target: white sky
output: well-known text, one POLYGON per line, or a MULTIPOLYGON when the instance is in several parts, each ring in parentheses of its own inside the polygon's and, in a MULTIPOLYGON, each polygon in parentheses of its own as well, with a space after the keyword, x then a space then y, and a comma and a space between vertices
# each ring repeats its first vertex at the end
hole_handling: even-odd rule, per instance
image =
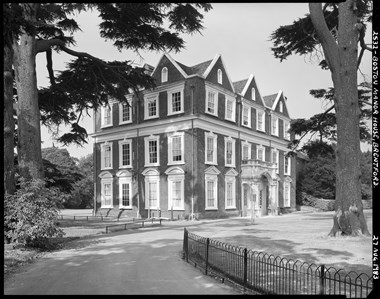
MULTIPOLYGON (((281 89, 288 100, 287 104, 291 118, 308 118, 314 114, 322 112, 325 104, 309 95, 309 90, 314 89, 332 87, 330 72, 321 69, 318 65, 319 61, 316 57, 292 55, 286 60, 280 63, 279 59, 275 59, 270 48, 274 46, 270 40, 270 36, 279 26, 292 24, 296 20, 308 13, 308 3, 212 3, 213 9, 204 15, 204 30, 200 34, 182 35, 185 41, 185 49, 179 53, 169 52, 170 56, 184 65, 191 66, 214 58, 216 54, 221 54, 224 64, 232 82, 248 78, 250 74, 254 75, 262 96, 276 93, 281 89)), ((145 63, 156 66, 163 53, 153 52, 140 52, 144 60, 131 51, 124 51, 120 52, 109 42, 104 41, 99 35, 98 25, 100 21, 96 11, 79 14, 76 20, 83 31, 75 35, 77 44, 74 50, 91 54, 105 60, 132 60, 136 63, 141 65, 145 63)), ((37 57, 37 70, 38 86, 48 86, 45 55, 40 53, 37 57)), ((81 147, 74 145, 67 147, 70 155, 79 158, 92 152, 92 138, 88 137, 88 143, 81 147)), ((75 58, 67 54, 63 53, 53 55, 54 70, 63 70, 66 63, 75 58)), ((42 147, 51 147, 53 142, 57 146, 62 147, 52 137, 47 128, 41 126, 42 147)), ((366 51, 360 68, 362 73, 366 74, 369 81, 371 72, 371 53, 366 51)), ((86 129, 89 134, 93 132, 93 119, 87 116, 81 123, 86 129)), ((60 127, 60 134, 68 132, 70 128, 60 127)), ((370 38, 372 28, 368 28, 367 38, 370 38)), ((362 76, 359 72, 358 81, 364 81, 362 76)))

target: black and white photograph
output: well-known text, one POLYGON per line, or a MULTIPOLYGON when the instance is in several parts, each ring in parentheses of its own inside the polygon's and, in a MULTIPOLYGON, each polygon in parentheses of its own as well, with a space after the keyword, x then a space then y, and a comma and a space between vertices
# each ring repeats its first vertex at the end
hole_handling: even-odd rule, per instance
POLYGON ((379 215, 378 192, 379 185, 378 30, 376 20, 379 4, 370 0, 347 0, 340 2, 91 3, 3 3, 4 177, 4 272, 3 295, 277 295, 318 296, 333 295, 345 298, 379 298, 379 233, 375 215, 379 215))

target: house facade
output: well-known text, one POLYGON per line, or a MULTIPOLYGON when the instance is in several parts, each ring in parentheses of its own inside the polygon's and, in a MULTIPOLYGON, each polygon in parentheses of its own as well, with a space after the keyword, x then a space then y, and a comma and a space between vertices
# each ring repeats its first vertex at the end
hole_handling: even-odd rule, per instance
POLYGON ((290 120, 285 97, 282 91, 262 97, 253 75, 244 80, 232 83, 220 54, 213 59, 190 67, 176 61, 165 52, 154 69, 149 70, 157 85, 154 90, 142 90, 139 95, 126 95, 130 106, 110 99, 109 106, 102 107, 94 113, 94 132, 92 136, 94 143, 95 197, 94 201, 96 213, 141 218, 162 216, 173 219, 204 218, 277 214, 295 209, 296 164, 293 157, 287 155, 290 136, 288 132, 290 120))

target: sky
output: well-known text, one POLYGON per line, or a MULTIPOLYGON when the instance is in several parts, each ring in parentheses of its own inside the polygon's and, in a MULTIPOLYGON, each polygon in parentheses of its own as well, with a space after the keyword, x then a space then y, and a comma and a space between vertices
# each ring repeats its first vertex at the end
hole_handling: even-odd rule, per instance
MULTIPOLYGON (((186 48, 177 53, 169 52, 170 57, 188 67, 214 58, 217 54, 221 55, 228 74, 232 82, 246 79, 252 74, 254 75, 260 92, 262 96, 270 95, 282 90, 287 98, 287 105, 291 118, 308 118, 315 114, 323 112, 327 108, 326 103, 312 97, 308 92, 312 89, 333 87, 330 71, 322 70, 318 65, 320 57, 292 55, 282 62, 274 57, 271 48, 273 44, 270 40, 271 34, 280 26, 292 24, 296 20, 305 16, 308 12, 308 3, 212 3, 213 9, 204 14, 203 26, 206 28, 199 33, 191 35, 182 35, 186 48)), ((161 52, 142 52, 138 54, 126 50, 119 52, 110 41, 106 41, 99 36, 98 26, 100 19, 96 11, 83 13, 75 17, 82 31, 73 35, 77 43, 72 49, 81 52, 85 52, 105 60, 131 60, 138 65, 147 63, 155 67, 163 53, 161 52)), ((44 54, 38 54, 36 62, 37 78, 39 87, 48 86, 48 76, 44 54)), ((88 137, 88 143, 82 147, 75 145, 66 147, 72 157, 80 158, 92 153, 93 145, 92 138, 88 137)), ((364 81, 364 75, 370 81, 371 67, 371 54, 367 50, 364 55, 358 78, 359 82, 364 81)), ((66 63, 75 58, 61 51, 60 55, 53 53, 53 69, 56 71, 64 69, 66 63)), ((41 126, 42 148, 51 147, 54 142, 55 146, 65 148, 55 140, 48 128, 41 126)), ((89 134, 93 133, 93 125, 92 112, 79 123, 86 129, 89 134)), ((60 134, 68 132, 70 128, 62 126, 58 129, 60 134)), ((369 28, 368 33, 373 29, 369 28)))

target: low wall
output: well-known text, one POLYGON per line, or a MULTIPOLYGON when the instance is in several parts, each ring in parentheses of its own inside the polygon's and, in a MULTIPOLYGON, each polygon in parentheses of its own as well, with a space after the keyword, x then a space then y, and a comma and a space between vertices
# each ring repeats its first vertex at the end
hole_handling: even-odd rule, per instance
MULTIPOLYGON (((312 196, 305 193, 302 193, 302 204, 306 206, 310 206, 315 208, 321 211, 334 211, 335 207, 334 206, 335 200, 318 198, 312 196)), ((363 205, 363 209, 371 209, 372 207, 372 200, 362 200, 363 205)))

